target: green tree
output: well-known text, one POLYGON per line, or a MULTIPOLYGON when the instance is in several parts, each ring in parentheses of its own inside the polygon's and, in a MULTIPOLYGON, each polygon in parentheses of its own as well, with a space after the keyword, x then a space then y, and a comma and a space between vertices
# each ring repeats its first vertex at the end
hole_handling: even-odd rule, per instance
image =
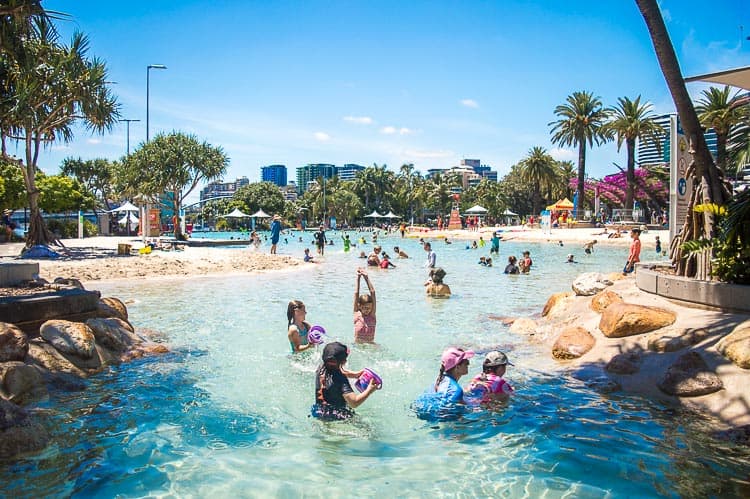
POLYGON ((706 128, 712 128, 716 134, 716 143, 717 147, 716 166, 722 170, 725 174, 734 169, 729 168, 727 149, 728 140, 733 130, 744 122, 748 116, 747 98, 739 95, 739 91, 730 97, 730 87, 725 85, 723 89, 712 87, 702 91, 702 96, 697 102, 695 108, 701 124, 706 128))
POLYGON ((608 138, 604 125, 607 118, 607 112, 603 107, 599 97, 594 97, 593 92, 579 91, 567 96, 566 104, 558 105, 553 113, 558 116, 558 120, 550 123, 553 143, 565 146, 578 146, 578 194, 576 212, 580 217, 583 212, 583 204, 585 196, 585 167, 586 147, 606 142, 608 138))
POLYGON ((715 205, 724 206, 731 197, 724 181, 722 171, 716 167, 705 140, 700 122, 689 95, 667 30, 656 0, 635 0, 645 22, 655 50, 658 61, 679 115, 682 127, 689 142, 693 157, 686 174, 693 178, 694 192, 689 202, 685 222, 679 234, 671 243, 671 258, 676 267, 677 275, 706 280, 711 274, 711 253, 696 253, 686 254, 681 247, 685 242, 702 239, 713 239, 716 235, 716 227, 714 215, 710 210, 698 211, 694 209, 697 205, 715 205))
POLYGON ((75 178, 91 192, 98 197, 103 207, 108 211, 112 209, 110 203, 114 193, 113 178, 115 169, 115 165, 109 160, 101 158, 90 160, 83 160, 79 158, 68 157, 63 160, 61 168, 61 172, 65 175, 75 178))
POLYGON ((512 166, 510 172, 501 179, 498 183, 498 195, 508 209, 523 216, 533 213, 533 209, 531 200, 533 195, 532 188, 528 182, 524 181, 521 173, 522 167, 518 164, 512 166))
POLYGON ((537 215, 541 212, 541 188, 551 188, 555 183, 557 179, 557 172, 555 168, 556 162, 547 152, 543 147, 536 146, 529 150, 526 158, 519 163, 521 179, 529 184, 532 188, 532 214, 537 215))
POLYGON ((93 207, 95 203, 95 198, 81 183, 74 179, 63 175, 53 175, 51 176, 40 174, 37 177, 37 184, 40 191, 39 203, 39 207, 46 212, 51 213, 65 213, 79 210, 80 209, 89 209, 93 207))
MULTIPOLYGON (((230 160, 220 147, 215 147, 205 142, 200 143, 195 136, 176 132, 168 134, 159 134, 149 142, 141 144, 137 150, 124 160, 121 172, 123 185, 131 189, 135 189, 147 196, 160 196, 163 204, 175 214, 179 214, 184 200, 201 182, 216 180, 224 174, 230 160)), ((174 223, 174 238, 184 239, 179 223, 174 223)))
POLYGON ((0 157, 0 177, 3 183, 3 192, 0 201, 0 208, 14 210, 24 206, 27 198, 23 175, 21 169, 16 162, 4 159, 0 157))
POLYGON ((558 180, 554 190, 553 188, 553 197, 558 198, 566 198, 570 199, 572 196, 570 185, 572 179, 576 178, 576 171, 575 166, 572 161, 565 160, 563 161, 558 161, 556 167, 558 180))
POLYGON ((646 141, 658 145, 660 137, 665 133, 662 127, 654 121, 654 117, 651 111, 651 103, 640 104, 641 95, 632 100, 627 97, 618 98, 618 104, 614 107, 609 109, 610 118, 604 127, 616 136, 618 152, 625 141, 627 157, 627 168, 626 172, 627 182, 625 209, 633 209, 635 197, 636 184, 635 173, 635 151, 636 141, 646 141))
MULTIPOLYGON (((39 244, 46 245, 56 240, 47 229, 39 207, 39 190, 36 185, 37 161, 41 148, 57 141, 69 142, 73 136, 73 124, 81 120, 88 129, 101 133, 112 128, 119 116, 118 105, 107 84, 108 77, 106 66, 101 60, 87 57, 88 39, 80 33, 74 34, 69 47, 59 43, 58 36, 51 24, 44 16, 21 19, 17 24, 34 27, 25 31, 20 28, 14 33, 24 32, 24 36, 13 43, 13 51, 3 53, 7 57, 2 91, 4 104, 0 108, 0 120, 3 124, 3 136, 24 143, 25 163, 18 162, 23 172, 30 211, 30 225, 26 243, 26 248, 39 244)), ((8 22, 8 18, 3 18, 3 27, 8 22)))
MULTIPOLYGON (((254 182, 241 187, 234 193, 233 200, 237 200, 242 202, 242 206, 238 206, 248 214, 252 214, 261 209, 270 215, 278 214, 280 215, 285 212, 285 207, 286 201, 278 186, 271 182, 254 182)), ((228 209, 233 209, 233 206, 228 209)))

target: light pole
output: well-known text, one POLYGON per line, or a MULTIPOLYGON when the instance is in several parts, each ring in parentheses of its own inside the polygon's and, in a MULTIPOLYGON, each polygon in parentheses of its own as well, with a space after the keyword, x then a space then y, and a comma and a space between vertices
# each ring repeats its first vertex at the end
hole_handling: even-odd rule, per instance
POLYGON ((147 65, 147 85, 146 108, 146 142, 150 141, 149 140, 149 97, 150 75, 150 69, 167 69, 166 65, 158 64, 153 65, 147 65))
POLYGON ((126 145, 127 156, 129 156, 129 147, 130 127, 130 123, 133 122, 139 122, 142 120, 136 119, 121 119, 118 121, 122 122, 126 122, 126 141, 127 147, 126 145))

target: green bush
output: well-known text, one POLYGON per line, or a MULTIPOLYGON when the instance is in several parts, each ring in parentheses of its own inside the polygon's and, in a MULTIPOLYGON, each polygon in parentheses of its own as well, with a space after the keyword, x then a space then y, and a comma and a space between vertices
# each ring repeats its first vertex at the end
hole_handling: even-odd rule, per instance
MULTIPOLYGON (((69 220, 52 219, 46 221, 48 229, 57 235, 61 238, 74 238, 78 237, 78 225, 77 221, 69 220)), ((83 227, 84 237, 92 237, 98 235, 98 229, 97 225, 92 223, 88 220, 84 220, 83 227)))

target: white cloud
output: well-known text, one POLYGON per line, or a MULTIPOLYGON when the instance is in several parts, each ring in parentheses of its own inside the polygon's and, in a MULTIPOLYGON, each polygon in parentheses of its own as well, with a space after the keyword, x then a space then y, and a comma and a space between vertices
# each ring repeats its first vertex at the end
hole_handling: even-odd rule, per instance
POLYGON ((414 131, 408 128, 404 127, 403 127, 399 129, 399 134, 402 135, 408 135, 413 133, 414 131))
POLYGON ((560 148, 554 148, 549 153, 555 160, 560 161, 564 161, 568 160, 573 161, 577 159, 577 153, 575 150, 560 148))
POLYGON ((330 135, 324 132, 315 132, 314 135, 315 139, 319 141, 324 142, 330 140, 330 135))
POLYGON ((471 99, 464 99, 460 101, 460 102, 463 106, 471 108, 479 108, 479 105, 475 100, 471 99))
POLYGON ((451 151, 438 150, 436 151, 414 150, 406 150, 405 155, 409 157, 425 159, 433 159, 444 158, 449 157, 455 154, 451 151))
POLYGON ((96 145, 101 143, 102 141, 99 139, 94 138, 90 138, 85 141, 89 144, 96 145))
POLYGON ((397 129, 395 127, 391 126, 386 126, 382 128, 381 128, 380 132, 383 134, 390 135, 397 133, 397 129))
POLYGON ((353 123, 365 125, 370 125, 375 121, 371 117, 365 116, 345 116, 342 120, 353 123))

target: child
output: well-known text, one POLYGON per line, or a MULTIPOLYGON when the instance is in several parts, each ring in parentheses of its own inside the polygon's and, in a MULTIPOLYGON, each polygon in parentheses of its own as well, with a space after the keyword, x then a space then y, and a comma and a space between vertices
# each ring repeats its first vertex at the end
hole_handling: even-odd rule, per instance
POLYGON ((519 262, 519 266, 520 272, 525 274, 529 273, 531 267, 533 263, 530 257, 530 252, 525 250, 522 254, 523 258, 519 262))
POLYGON ((367 256, 364 251, 361 251, 359 255, 359 258, 362 259, 367 259, 367 256))
POLYGON ((451 290, 449 286, 443 282, 446 273, 443 269, 438 267, 431 270, 429 275, 430 279, 424 284, 426 287, 426 294, 431 297, 442 298, 449 298, 451 295, 451 290))
POLYGON ((655 250, 657 254, 661 254, 662 250, 661 242, 659 236, 657 236, 659 235, 655 236, 655 241, 656 247, 655 245, 655 250))
POLYGON ((574 260, 574 255, 572 254, 568 254, 567 258, 566 263, 579 263, 574 260))
POLYGON ((374 339, 376 326, 376 299, 375 290, 371 283, 368 275, 364 269, 359 268, 357 271, 357 276, 353 310, 354 314, 353 320, 354 324, 354 337, 356 343, 374 343, 374 339), (368 287, 369 294, 360 295, 360 281, 363 277, 368 287))
POLYGON ((396 268, 396 267, 390 260, 389 256, 385 253, 382 254, 382 259, 380 263, 380 268, 383 269, 396 268))
POLYGON ((344 252, 349 252, 350 250, 351 243, 350 238, 348 234, 347 234, 343 236, 344 246, 344 252))
POLYGON ((417 399, 412 406, 420 419, 435 419, 439 420, 454 419, 463 412, 464 392, 458 382, 460 378, 468 373, 469 365, 469 359, 475 355, 473 351, 466 351, 460 348, 450 347, 444 351, 441 357, 441 368, 435 384, 417 399))
POLYGON ((483 363, 483 372, 474 377, 467 388, 467 400, 471 400, 479 402, 485 403, 495 400, 506 400, 513 393, 513 389, 509 383, 503 379, 507 365, 514 365, 508 361, 506 354, 499 351, 492 351, 487 354, 483 363))
POLYGON ((481 265, 486 266, 486 257, 482 256, 483 257, 480 257, 478 264, 481 265))
POLYGON ((486 266, 488 267, 493 267, 492 258, 488 257, 486 260, 486 266))
POLYGON ((632 242, 630 248, 628 259, 623 270, 623 276, 633 272, 635 267, 635 263, 640 261, 639 257, 641 248, 641 242, 639 238, 641 232, 639 228, 632 228, 630 235, 633 241, 632 242))
POLYGON ((287 311, 288 325, 288 337, 293 353, 301 352, 312 348, 314 345, 308 342, 308 333, 311 327, 310 323, 305 320, 306 314, 306 309, 304 303, 299 300, 294 300, 289 302, 287 311))
POLYGON ((494 254, 498 255, 499 253, 499 248, 500 238, 499 234, 496 232, 494 232, 491 241, 491 245, 490 254, 496 253, 494 254))
POLYGON ((313 257, 314 256, 310 255, 310 251, 309 248, 305 248, 304 253, 304 260, 305 262, 316 263, 313 261, 313 257))
POLYGON ((362 404, 379 387, 373 378, 362 393, 355 394, 347 378, 358 378, 363 372, 352 372, 345 369, 344 365, 348 358, 349 351, 346 346, 338 342, 333 342, 326 345, 323 351, 322 358, 323 363, 316 372, 315 393, 315 403, 310 411, 312 416, 323 420, 332 421, 350 419, 355 413, 351 410, 362 404))
POLYGON ((516 257, 512 255, 508 257, 508 263, 504 271, 505 274, 519 274, 519 268, 516 263, 517 261, 516 257))
POLYGON ((407 254, 403 251, 397 246, 396 246, 392 249, 394 249, 394 253, 400 258, 408 259, 409 258, 408 254, 407 254))

